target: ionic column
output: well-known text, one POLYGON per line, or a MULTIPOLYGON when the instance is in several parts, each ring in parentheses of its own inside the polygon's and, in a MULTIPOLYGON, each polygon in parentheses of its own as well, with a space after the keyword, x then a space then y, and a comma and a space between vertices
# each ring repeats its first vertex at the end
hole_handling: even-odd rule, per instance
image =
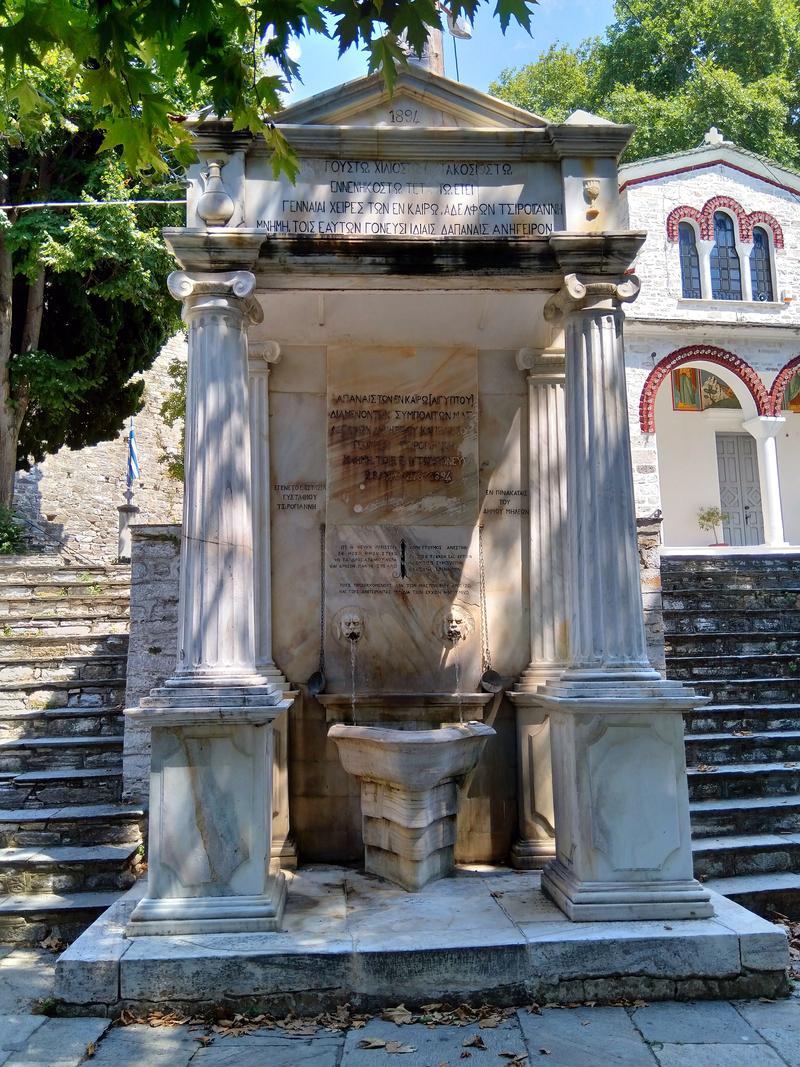
POLYGON ((191 275, 181 271, 170 274, 167 285, 174 298, 183 300, 189 351, 185 428, 185 471, 177 668, 168 685, 261 685, 255 662, 255 645, 250 435, 248 408, 247 322, 259 322, 264 315, 254 296, 255 276, 247 270, 213 275, 191 275))
POLYGON ((784 530, 778 466, 776 438, 785 423, 785 417, 759 416, 743 422, 743 428, 754 437, 756 444, 762 501, 762 511, 764 527, 764 544, 770 547, 781 547, 786 545, 784 530))
POLYGON ((256 670, 247 326, 262 316, 253 295, 255 276, 244 270, 216 274, 173 273, 167 282, 172 295, 184 301, 184 318, 189 327, 185 451, 186 476, 181 561, 178 662, 174 675, 126 714, 152 730, 148 891, 131 914, 127 935, 273 931, 279 927, 286 896, 285 877, 271 864, 273 724, 293 703, 256 670))
POLYGON ((540 868, 555 855, 555 843, 549 715, 535 694, 540 684, 559 676, 568 663, 568 607, 567 594, 564 363, 563 353, 539 353, 525 348, 518 353, 518 367, 528 370, 529 406, 529 445, 528 450, 530 579, 529 583, 531 662, 510 696, 516 711, 518 758, 519 838, 512 848, 512 865, 523 870, 540 868))
MULTIPOLYGON (((249 347, 249 406, 252 473, 253 552, 255 628, 255 663, 257 671, 270 683, 286 694, 290 685, 274 662, 272 649, 271 550, 271 489, 269 379, 272 366, 280 360, 280 345, 273 341, 251 343, 249 347)), ((297 848, 290 834, 288 764, 289 726, 288 712, 276 719, 273 728, 273 814, 271 856, 284 868, 293 869, 297 867, 297 848)))
POLYGON ((639 289, 638 279, 570 276, 544 309, 547 320, 564 323, 566 353, 567 511, 570 617, 569 665, 560 678, 541 686, 538 697, 550 712, 557 858, 543 870, 542 887, 570 918, 583 920, 687 918, 711 915, 709 894, 693 877, 682 712, 702 701, 680 683, 664 680, 648 663, 640 588, 624 360, 621 303, 635 299, 639 289))

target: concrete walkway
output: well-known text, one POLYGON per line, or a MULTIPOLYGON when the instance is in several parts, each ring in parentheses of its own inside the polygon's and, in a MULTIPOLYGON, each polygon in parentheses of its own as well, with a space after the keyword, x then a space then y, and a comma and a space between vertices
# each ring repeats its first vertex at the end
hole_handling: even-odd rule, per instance
POLYGON ((527 1067, 539 1063, 548 1067, 800 1067, 800 983, 792 999, 776 1002, 763 1001, 658 1003, 627 1007, 584 1007, 530 1011, 524 1008, 460 1026, 412 1024, 402 1025, 376 1018, 347 1033, 282 1031, 260 1027, 240 1036, 228 1036, 199 1027, 133 1025, 122 1027, 100 1018, 52 1018, 36 1013, 51 998, 55 955, 38 950, 0 948, 0 1067, 74 1067, 81 1062, 102 1067, 279 1067, 486 1067, 527 1067))

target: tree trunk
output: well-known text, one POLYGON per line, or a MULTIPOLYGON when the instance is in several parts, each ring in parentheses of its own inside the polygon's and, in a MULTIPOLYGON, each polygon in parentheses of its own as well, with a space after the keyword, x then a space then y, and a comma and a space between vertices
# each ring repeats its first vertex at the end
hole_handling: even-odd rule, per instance
MULTIPOLYGON (((0 229, 0 504, 10 506, 13 500, 14 482, 18 433, 17 412, 12 404, 10 375, 12 311, 12 288, 13 274, 11 254, 6 244, 4 231, 0 229)), ((0 178, 0 202, 7 203, 8 190, 7 168, 4 160, 0 178)))

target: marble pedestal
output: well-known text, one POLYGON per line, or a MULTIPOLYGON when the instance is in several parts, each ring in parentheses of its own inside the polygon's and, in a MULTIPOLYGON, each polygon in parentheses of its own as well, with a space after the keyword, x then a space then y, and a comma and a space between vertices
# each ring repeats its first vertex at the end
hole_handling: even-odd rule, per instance
POLYGON ((578 921, 687 919, 710 917, 713 913, 708 890, 693 877, 690 827, 683 740, 683 711, 705 700, 694 696, 678 682, 663 681, 654 673, 654 682, 588 681, 557 681, 542 688, 539 699, 550 713, 557 857, 543 870, 542 889, 570 919, 578 921))
POLYGON ((132 913, 127 930, 128 936, 268 931, 279 930, 285 899, 285 879, 275 863, 271 863, 273 734, 271 724, 293 704, 278 690, 263 687, 165 688, 155 690, 127 715, 152 729, 148 892, 132 913))
POLYGON ((496 732, 482 723, 473 722, 430 730, 401 730, 338 724, 331 727, 328 736, 336 743, 343 768, 360 780, 366 870, 414 892, 431 882, 454 872, 454 850, 460 781, 476 766, 487 739, 496 732))
POLYGON ((550 727, 549 714, 541 705, 535 693, 517 690, 507 693, 515 708, 518 753, 519 835, 511 850, 511 863, 518 870, 535 870, 543 868, 555 855, 555 819, 553 805, 553 790, 550 748, 550 727))

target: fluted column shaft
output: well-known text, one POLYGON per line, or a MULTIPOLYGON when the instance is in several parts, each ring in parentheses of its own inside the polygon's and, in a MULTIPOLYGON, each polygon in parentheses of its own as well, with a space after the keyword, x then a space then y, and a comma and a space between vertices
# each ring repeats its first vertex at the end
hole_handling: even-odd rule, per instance
POLYGON ((179 611, 178 661, 171 685, 252 685, 261 682, 255 670, 255 644, 250 433, 248 405, 248 369, 247 322, 260 320, 262 311, 252 295, 256 278, 248 271, 235 271, 222 274, 198 275, 176 272, 167 280, 171 294, 184 302, 183 316, 188 326, 188 370, 185 433, 185 483, 179 611))
POLYGON ((620 300, 631 299, 638 293, 638 281, 631 279, 614 287, 602 284, 588 287, 582 306, 570 308, 565 317, 567 440, 567 498, 569 567, 571 586, 570 665, 565 677, 599 678, 655 676, 648 659, 641 597, 625 375, 620 300))

